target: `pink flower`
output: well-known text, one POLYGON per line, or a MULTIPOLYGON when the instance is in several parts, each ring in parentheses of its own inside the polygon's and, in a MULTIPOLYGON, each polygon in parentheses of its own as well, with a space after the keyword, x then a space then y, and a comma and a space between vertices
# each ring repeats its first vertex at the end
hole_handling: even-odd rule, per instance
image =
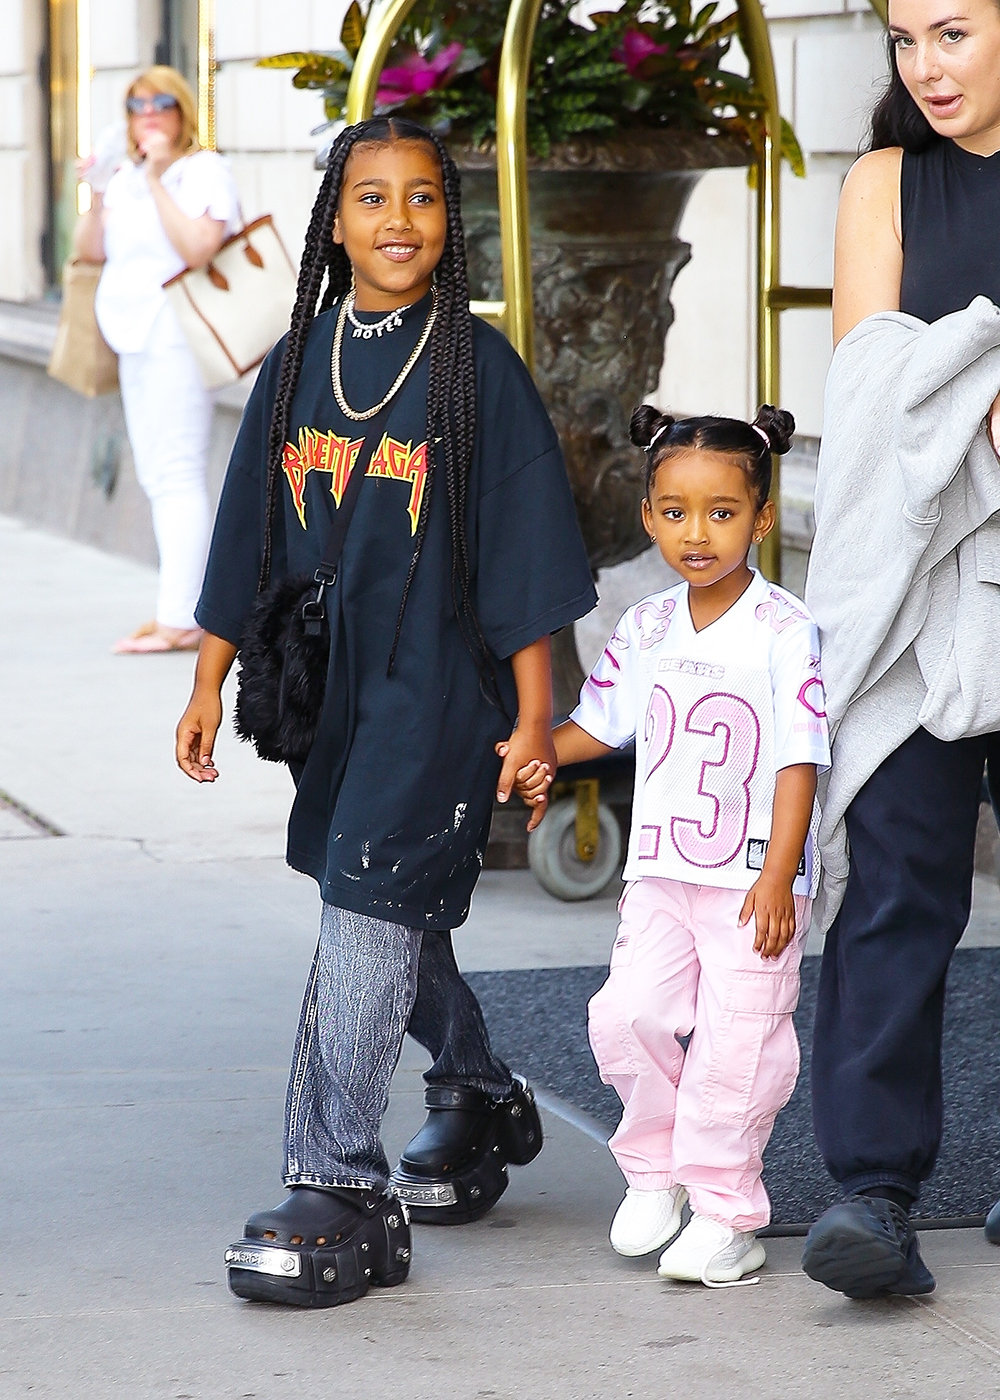
POLYGON ((627 29, 624 34, 621 46, 613 52, 612 57, 626 68, 632 77, 638 77, 638 71, 645 60, 651 56, 668 52, 667 45, 659 45, 638 29, 627 29))
POLYGON ((396 67, 383 69, 376 97, 377 104, 384 106, 400 105, 413 97, 421 96, 441 84, 463 51, 463 45, 455 41, 442 49, 430 60, 416 53, 396 67))

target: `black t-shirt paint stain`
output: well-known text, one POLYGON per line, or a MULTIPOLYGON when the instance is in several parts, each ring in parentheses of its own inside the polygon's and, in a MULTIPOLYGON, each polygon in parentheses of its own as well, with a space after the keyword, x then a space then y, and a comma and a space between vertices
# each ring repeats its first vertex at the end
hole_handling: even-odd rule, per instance
MULTIPOLYGON (((499 765, 492 746, 510 732, 510 720, 486 699, 453 602, 449 505, 445 483, 427 477, 426 408, 429 352, 425 351, 393 401, 378 444, 366 443, 365 424, 345 418, 331 393, 330 362, 335 312, 326 312, 311 327, 283 456, 282 487, 275 516, 272 578, 313 573, 352 470, 364 469, 365 478, 328 604, 331 638, 327 692, 316 741, 305 765, 292 771, 298 785, 288 827, 288 863, 318 880, 324 900, 342 908, 419 928, 448 929, 463 923, 482 863, 499 765), (392 676, 385 675, 402 592, 421 512, 428 512, 424 549, 413 581, 392 676)), ((472 327, 477 389, 476 447, 468 485, 467 529, 475 605, 510 717, 517 711, 510 655, 590 611, 596 597, 556 436, 527 370, 502 335, 477 320, 472 327)), ((246 407, 223 487, 197 619, 205 629, 238 645, 256 593, 262 546, 267 434, 282 349, 279 344, 265 362, 246 407)), ((365 410, 385 395, 418 340, 430 304, 427 298, 404 314, 402 328, 377 340, 344 339, 341 372, 346 399, 355 410, 365 410)))

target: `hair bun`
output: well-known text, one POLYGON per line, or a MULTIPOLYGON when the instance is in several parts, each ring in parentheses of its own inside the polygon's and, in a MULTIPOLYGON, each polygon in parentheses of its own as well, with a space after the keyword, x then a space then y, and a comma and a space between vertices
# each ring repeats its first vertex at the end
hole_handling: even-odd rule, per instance
POLYGON ((775 454, 782 455, 788 452, 792 444, 792 436, 795 430, 795 420, 791 413, 771 405, 765 404, 760 407, 752 425, 767 437, 771 449, 775 454))
POLYGON ((647 449, 657 434, 672 427, 676 420, 672 415, 662 413, 651 405, 643 404, 632 411, 629 426, 629 437, 634 444, 642 448, 647 449))

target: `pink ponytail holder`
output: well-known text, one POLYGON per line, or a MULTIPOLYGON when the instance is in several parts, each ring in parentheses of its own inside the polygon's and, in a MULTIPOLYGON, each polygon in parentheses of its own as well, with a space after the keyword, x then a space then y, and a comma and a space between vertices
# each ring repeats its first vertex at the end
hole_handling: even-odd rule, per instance
POLYGON ((758 425, 755 423, 750 425, 755 432, 761 437, 766 446, 769 451, 773 451, 772 443, 767 433, 758 425))

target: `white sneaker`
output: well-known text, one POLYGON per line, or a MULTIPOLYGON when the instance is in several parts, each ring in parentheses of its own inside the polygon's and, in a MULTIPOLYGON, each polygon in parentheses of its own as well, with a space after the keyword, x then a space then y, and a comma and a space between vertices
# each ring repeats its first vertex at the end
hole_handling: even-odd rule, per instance
POLYGON ((610 1227, 610 1242, 614 1250, 623 1256, 636 1257, 650 1253, 660 1248, 677 1233, 681 1225, 682 1210, 688 1196, 684 1187, 678 1186, 664 1190, 645 1190, 629 1187, 610 1227))
POLYGON ((732 1286, 740 1282, 753 1283, 757 1279, 744 1279, 743 1276, 760 1268, 766 1260, 765 1248, 758 1242, 754 1233, 740 1232, 695 1212, 678 1238, 664 1250, 659 1260, 658 1275, 665 1279, 700 1282, 709 1287, 732 1286))

